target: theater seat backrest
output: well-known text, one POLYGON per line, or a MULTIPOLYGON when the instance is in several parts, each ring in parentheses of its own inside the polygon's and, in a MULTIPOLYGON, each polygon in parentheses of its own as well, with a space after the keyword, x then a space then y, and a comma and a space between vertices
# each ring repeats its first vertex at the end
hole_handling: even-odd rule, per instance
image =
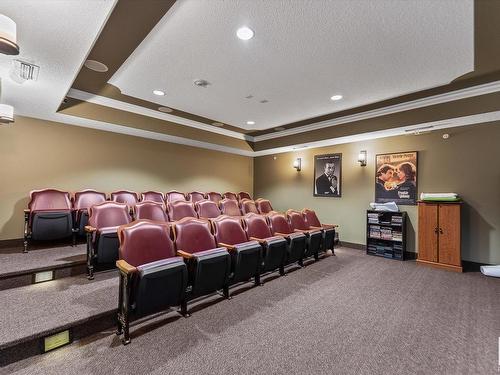
POLYGON ((244 200, 242 199, 247 199, 252 200, 252 198, 248 192, 244 192, 242 191, 238 193, 237 197, 239 201, 244 200))
POLYGON ((274 212, 267 215, 268 220, 273 234, 277 232, 287 234, 293 233, 294 232, 292 228, 290 226, 285 215, 280 213, 274 212))
POLYGON ((309 226, 306 222, 304 217, 301 212, 294 210, 290 209, 286 211, 286 215, 290 226, 293 229, 308 230, 309 226))
POLYGON ((216 202, 214 202, 210 200, 200 200, 195 203, 195 208, 199 218, 213 218, 217 217, 221 215, 221 212, 216 202))
POLYGON ((164 201, 164 195, 162 192, 152 191, 146 191, 148 192, 143 192, 141 195, 141 201, 151 201, 161 203, 165 202, 164 201))
POLYGON ((321 227, 321 224, 315 212, 315 211, 306 208, 302 210, 303 218, 304 216, 305 220, 309 226, 321 227))
POLYGON ((213 201, 218 204, 223 199, 221 194, 217 192, 208 192, 207 194, 207 198, 212 201, 213 201))
POLYGON ((259 214, 259 212, 256 206, 254 201, 252 200, 247 199, 243 199, 240 204, 241 206, 241 210, 242 214, 253 213, 259 214))
POLYGON ((182 219, 188 217, 192 217, 196 218, 197 214, 194 208, 194 203, 190 202, 178 200, 178 201, 171 202, 167 203, 167 208, 168 214, 170 221, 174 221, 182 219))
POLYGON ((44 189, 40 190, 30 191, 30 201, 28 207, 31 211, 52 210, 71 210, 72 206, 69 192, 62 191, 54 189, 44 189))
POLYGON ((139 201, 137 193, 130 191, 124 190, 120 190, 122 191, 117 191, 113 192, 110 194, 111 200, 116 202, 119 203, 124 203, 128 205, 129 207, 133 207, 136 203, 140 202, 139 201))
POLYGON ((74 201, 73 205, 75 210, 82 210, 87 209, 96 204, 98 204, 106 201, 106 193, 98 192, 94 190, 84 190, 75 193, 74 197, 74 201))
POLYGON ((241 212, 238 205, 238 201, 226 198, 219 202, 222 214, 230 216, 241 216, 241 212))
POLYGON ((111 202, 104 202, 90 207, 89 212, 89 225, 98 229, 105 227, 114 227, 122 225, 127 224, 132 220, 129 213, 129 209, 127 205, 123 203, 111 202))
POLYGON ((271 203, 269 200, 261 198, 260 198, 256 200, 255 203, 259 211, 259 213, 264 214, 266 214, 272 212, 273 210, 271 203))
POLYGON ((195 191, 187 194, 188 200, 194 203, 198 202, 198 201, 206 199, 205 198, 205 193, 196 191, 195 191))
POLYGON ((165 194, 167 203, 168 202, 182 201, 186 201, 186 197, 184 193, 182 192, 177 191, 173 190, 174 191, 170 191, 165 194))
POLYGON ((166 222, 170 220, 169 219, 164 207, 163 203, 161 203, 150 201, 145 201, 139 203, 135 205, 134 209, 135 213, 135 218, 139 220, 144 219, 156 221, 162 221, 166 222))
POLYGON ((223 198, 225 199, 229 199, 233 200, 238 201, 238 198, 236 193, 232 192, 226 192, 223 194, 223 198))
POLYGON ((217 247, 217 244, 215 238, 212 234, 210 224, 207 220, 187 217, 174 223, 174 234, 176 249, 191 253, 213 249, 217 247))
POLYGON ((170 258, 176 255, 174 244, 170 236, 170 225, 167 223, 160 223, 147 220, 139 220, 126 225, 120 226, 118 230, 118 234, 120 243, 119 254, 119 258, 124 260, 132 266, 137 266, 164 259, 170 258))
POLYGON ((265 217, 254 213, 250 213, 243 216, 242 220, 244 224, 244 227, 248 237, 265 238, 273 237, 265 217))
POLYGON ((243 243, 248 241, 247 235, 242 226, 242 222, 239 218, 223 215, 222 215, 217 218, 211 219, 213 230, 218 243, 224 243, 232 245, 237 244, 243 243))

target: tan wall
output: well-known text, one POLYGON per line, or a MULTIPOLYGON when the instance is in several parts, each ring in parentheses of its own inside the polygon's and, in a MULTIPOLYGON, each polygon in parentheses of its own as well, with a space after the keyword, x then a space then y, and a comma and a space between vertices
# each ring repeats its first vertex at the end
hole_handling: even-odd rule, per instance
POLYGON ((63 124, 29 118, 17 117, 14 125, 0 128, 1 187, 0 192, 0 240, 21 238, 23 225, 23 209, 27 207, 29 190, 51 187, 72 191, 88 188, 109 192, 118 189, 128 189, 136 191, 155 190, 166 191, 174 189, 185 191, 197 190, 206 191, 253 191, 253 162, 252 158, 112 133, 92 130, 63 124))
MULTIPOLYGON (((382 153, 418 150, 418 192, 458 192, 465 201, 462 211, 462 258, 469 261, 500 264, 500 122, 486 124, 437 131, 417 136, 408 135, 320 148, 302 150, 295 152, 259 157, 255 159, 254 191, 256 196, 262 196, 271 199, 274 208, 279 210, 308 207, 315 209, 323 222, 340 224, 341 240, 365 245, 365 213, 369 203, 374 200, 375 154, 382 153), (313 197, 313 155, 339 152, 343 154, 342 177, 342 198, 313 197), (368 150, 368 165, 362 168, 357 161, 359 150, 368 150), (295 157, 302 157, 302 172, 297 172, 291 167, 295 157), (447 140, 442 139, 444 131, 451 135, 447 140)), ((416 206, 400 206, 409 213, 409 251, 414 251, 417 247, 415 236, 418 227, 416 206)))

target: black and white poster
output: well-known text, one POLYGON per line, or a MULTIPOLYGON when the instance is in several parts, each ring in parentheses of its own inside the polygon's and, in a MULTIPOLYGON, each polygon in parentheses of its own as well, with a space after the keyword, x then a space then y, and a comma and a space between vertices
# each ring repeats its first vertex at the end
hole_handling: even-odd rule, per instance
POLYGON ((319 155, 314 156, 314 196, 335 197, 341 197, 341 174, 342 154, 338 153, 333 154, 319 155))

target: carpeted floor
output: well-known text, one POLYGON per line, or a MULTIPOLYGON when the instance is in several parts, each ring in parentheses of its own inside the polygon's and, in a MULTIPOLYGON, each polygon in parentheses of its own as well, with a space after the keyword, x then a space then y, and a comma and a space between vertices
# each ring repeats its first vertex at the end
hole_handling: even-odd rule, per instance
POLYGON ((132 328, 132 343, 125 347, 111 331, 90 337, 54 352, 21 361, 0 369, 2 373, 31 374, 343 374, 496 374, 498 365, 498 338, 500 334, 500 279, 487 278, 478 273, 455 273, 418 266, 413 262, 400 262, 365 255, 362 251, 343 248, 337 250, 337 256, 324 259, 305 268, 268 282, 263 287, 249 288, 228 301, 215 297, 195 309, 190 319, 181 318, 174 312, 156 317, 132 328))

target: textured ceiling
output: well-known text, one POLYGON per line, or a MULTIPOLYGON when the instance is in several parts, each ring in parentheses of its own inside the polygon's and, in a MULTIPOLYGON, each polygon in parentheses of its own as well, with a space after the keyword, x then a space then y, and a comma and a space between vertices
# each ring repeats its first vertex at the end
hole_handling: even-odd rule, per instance
POLYGON ((473 1, 469 0, 453 0, 305 1, 301 0, 271 1, 214 1, 181 0, 176 3, 109 81, 121 89, 122 93, 247 129, 264 129, 350 108, 445 84, 474 69, 473 1), (255 37, 247 42, 236 39, 235 30, 244 24, 255 30, 255 37), (208 88, 194 87, 193 81, 200 78, 211 82, 208 88), (153 96, 152 89, 162 89, 167 93, 164 97, 153 96), (341 93, 345 99, 333 103, 329 97, 341 93), (252 127, 245 124, 249 119, 257 122, 252 127), (259 100, 270 100, 263 105, 259 100))

